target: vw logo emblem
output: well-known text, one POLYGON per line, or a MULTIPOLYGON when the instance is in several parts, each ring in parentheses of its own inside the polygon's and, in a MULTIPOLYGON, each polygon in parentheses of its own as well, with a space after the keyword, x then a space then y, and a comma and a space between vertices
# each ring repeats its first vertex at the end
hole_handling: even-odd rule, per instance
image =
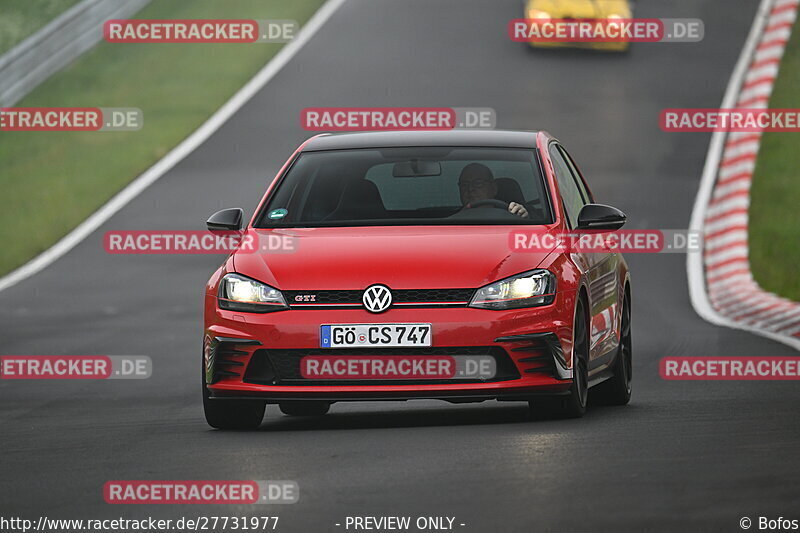
POLYGON ((373 313, 380 313, 386 310, 391 306, 392 300, 392 295, 390 289, 383 285, 372 285, 365 290, 362 297, 362 303, 367 310, 373 313))

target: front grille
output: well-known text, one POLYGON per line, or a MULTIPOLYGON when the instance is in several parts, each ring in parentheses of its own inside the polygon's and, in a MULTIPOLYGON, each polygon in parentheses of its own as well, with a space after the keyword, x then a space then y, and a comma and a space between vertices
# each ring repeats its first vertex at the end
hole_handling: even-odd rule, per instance
POLYGON ((398 303, 405 302, 411 303, 424 302, 434 302, 469 301, 474 293, 474 289, 409 289, 393 291, 394 301, 398 303))
MULTIPOLYGON (((407 307, 459 307, 466 306, 472 297, 475 289, 398 289, 392 291, 393 305, 407 307)), ((283 291, 290 307, 299 309, 319 307, 333 308, 337 306, 348 307, 362 306, 363 290, 303 290, 299 291, 283 291)))
POLYGON ((244 382, 281 385, 396 385, 431 384, 483 383, 512 380, 520 377, 515 365, 504 349, 497 347, 431 347, 427 348, 317 349, 260 349, 254 352, 244 378, 244 382), (496 374, 494 378, 486 380, 470 379, 449 379, 357 380, 310 380, 302 377, 300 367, 301 358, 308 356, 338 356, 336 355, 403 356, 490 356, 495 360, 496 374), (275 373, 262 377, 256 369, 264 368, 275 373))

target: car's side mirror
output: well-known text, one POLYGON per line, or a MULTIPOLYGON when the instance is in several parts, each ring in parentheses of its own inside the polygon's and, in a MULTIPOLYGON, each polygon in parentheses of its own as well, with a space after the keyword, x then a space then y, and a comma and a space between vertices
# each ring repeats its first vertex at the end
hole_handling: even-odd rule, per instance
POLYGON ((229 208, 214 213, 207 221, 207 228, 211 231, 237 231, 242 228, 243 210, 240 208, 229 208))
POLYGON ((627 218, 625 214, 620 210, 610 206, 601 204, 586 204, 579 213, 578 218, 578 227, 575 229, 598 230, 616 230, 622 227, 625 223, 627 218))

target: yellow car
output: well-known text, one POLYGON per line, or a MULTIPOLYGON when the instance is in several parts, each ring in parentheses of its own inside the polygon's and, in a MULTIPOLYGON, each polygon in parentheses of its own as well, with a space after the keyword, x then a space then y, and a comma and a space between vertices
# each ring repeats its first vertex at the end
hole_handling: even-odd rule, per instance
MULTIPOLYGON (((633 19, 632 1, 628 0, 525 0, 525 19, 606 19, 610 23, 616 19, 633 19)), ((566 47, 587 48, 611 51, 628 51, 630 42, 552 42, 528 41, 532 47, 566 47)))

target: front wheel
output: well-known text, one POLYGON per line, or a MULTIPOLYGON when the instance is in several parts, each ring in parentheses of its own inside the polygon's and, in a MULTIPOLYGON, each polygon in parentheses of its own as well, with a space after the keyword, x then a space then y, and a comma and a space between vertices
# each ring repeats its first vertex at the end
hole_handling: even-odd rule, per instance
POLYGON ((588 394, 588 364, 589 342, 587 325, 582 303, 578 303, 576 309, 573 338, 573 380, 567 396, 546 397, 530 401, 529 406, 532 416, 537 417, 576 418, 582 417, 586 410, 588 394))
POLYGON ((203 404, 204 412, 207 423, 212 427, 218 429, 232 429, 245 430, 258 428, 262 422, 267 402, 258 400, 243 400, 223 399, 215 400, 211 399, 204 378, 202 382, 203 404))
POLYGON ((209 425, 217 429, 236 429, 245 430, 258 428, 262 422, 265 411, 266 403, 262 401, 254 400, 216 400, 204 399, 204 411, 206 420, 209 425))
POLYGON ((621 312, 620 340, 613 368, 614 376, 593 389, 593 395, 597 394, 597 398, 602 403, 608 405, 625 405, 629 403, 631 396, 632 366, 631 312, 630 297, 626 291, 621 312))

